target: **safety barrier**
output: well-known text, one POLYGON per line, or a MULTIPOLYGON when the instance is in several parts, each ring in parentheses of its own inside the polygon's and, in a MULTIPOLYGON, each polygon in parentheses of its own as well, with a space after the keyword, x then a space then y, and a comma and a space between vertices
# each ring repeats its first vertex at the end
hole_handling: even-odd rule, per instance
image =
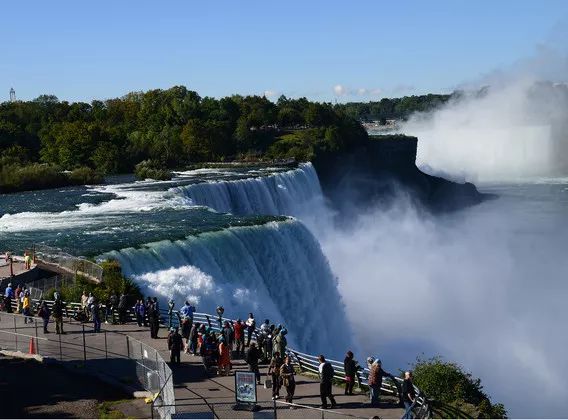
MULTIPOLYGON (((175 413, 175 400, 172 371, 157 350, 124 333, 102 329, 100 333, 91 332, 90 328, 86 332, 85 325, 79 322, 66 321, 62 324, 65 334, 45 335, 39 318, 29 317, 20 314, 1 312, 0 317, 0 349, 28 353, 33 352, 56 360, 63 364, 70 364, 74 368, 81 366, 85 372, 98 375, 103 374, 117 382, 126 383, 135 388, 140 388, 151 393, 154 400, 151 407, 153 417, 155 412, 161 418, 171 418, 175 413)), ((81 310, 80 304, 73 303, 66 306, 65 316, 71 318, 81 310)), ((46 301, 49 307, 53 306, 53 301, 46 301)), ((35 306, 39 302, 34 301, 35 306)))
POLYGON ((77 276, 81 276, 98 283, 102 282, 103 272, 103 268, 99 265, 91 261, 63 252, 59 249, 39 244, 34 244, 31 250, 31 252, 36 262, 40 262, 55 269, 58 268, 67 273, 77 276))

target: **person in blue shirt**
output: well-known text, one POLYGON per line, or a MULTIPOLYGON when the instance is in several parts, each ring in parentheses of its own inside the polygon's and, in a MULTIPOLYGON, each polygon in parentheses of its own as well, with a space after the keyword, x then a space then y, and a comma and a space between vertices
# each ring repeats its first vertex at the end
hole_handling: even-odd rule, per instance
POLYGON ((196 310, 194 306, 190 305, 189 301, 186 301, 184 305, 180 310, 180 315, 181 313, 182 318, 188 318, 192 320, 193 320, 193 315, 196 310))
POLYGON ((13 313, 12 306, 12 300, 14 297, 14 292, 12 288, 12 284, 10 283, 9 283, 5 290, 4 299, 4 303, 5 311, 9 313, 13 313))

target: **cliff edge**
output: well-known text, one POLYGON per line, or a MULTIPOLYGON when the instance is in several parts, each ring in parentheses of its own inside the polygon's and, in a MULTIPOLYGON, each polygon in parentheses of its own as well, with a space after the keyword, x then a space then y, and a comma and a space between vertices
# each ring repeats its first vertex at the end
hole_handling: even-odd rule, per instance
POLYGON ((319 154, 313 161, 325 195, 338 210, 347 210, 351 207, 367 207, 376 205, 387 204, 402 194, 407 194, 411 200, 417 201, 433 212, 452 211, 480 203, 484 197, 472 183, 458 183, 424 173, 415 166, 418 138, 402 135, 369 137, 367 142, 347 152, 335 153, 331 152, 319 154))

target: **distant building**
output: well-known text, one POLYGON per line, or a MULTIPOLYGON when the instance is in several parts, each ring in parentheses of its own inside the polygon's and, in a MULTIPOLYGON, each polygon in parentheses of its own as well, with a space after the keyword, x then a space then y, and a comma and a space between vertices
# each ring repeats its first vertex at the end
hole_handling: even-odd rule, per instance
POLYGON ((12 87, 10 90, 9 94, 10 100, 10 102, 12 102, 16 101, 16 96, 14 88, 12 87))

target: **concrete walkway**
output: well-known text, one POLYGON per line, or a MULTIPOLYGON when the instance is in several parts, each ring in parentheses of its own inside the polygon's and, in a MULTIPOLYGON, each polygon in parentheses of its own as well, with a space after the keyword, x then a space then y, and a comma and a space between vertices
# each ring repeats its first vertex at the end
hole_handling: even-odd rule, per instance
MULTIPOLYGON (((96 334, 92 332, 92 324, 84 324, 86 349, 83 349, 83 325, 75 322, 65 324, 66 334, 59 336, 53 333, 43 335, 40 319, 34 318, 37 323, 39 354, 49 355, 57 359, 62 355, 63 362, 74 363, 81 362, 86 351, 88 364, 93 369, 105 370, 123 382, 137 373, 137 366, 129 362, 126 355, 133 349, 127 349, 124 333, 156 349, 165 361, 169 360, 165 328, 160 328, 159 339, 151 339, 149 329, 135 324, 119 325, 103 324, 103 333, 96 334), (61 351, 58 341, 61 337, 61 351), (49 341, 40 339, 46 337, 49 341)), ((274 414, 274 404, 271 400, 271 391, 258 386, 257 397, 261 410, 254 413, 243 411, 234 411, 232 407, 235 402, 234 389, 234 376, 211 376, 206 373, 200 357, 189 355, 182 353, 182 363, 178 366, 172 366, 176 401, 176 416, 183 418, 213 418, 212 409, 219 418, 272 418, 274 414)), ((337 387, 333 389, 338 405, 334 411, 323 411, 316 409, 321 403, 319 396, 319 380, 307 376, 297 375, 294 403, 312 408, 298 407, 292 410, 280 402, 285 395, 285 388, 281 390, 281 398, 277 405, 277 417, 282 418, 371 418, 375 416, 382 418, 401 418, 403 411, 392 398, 385 397, 379 408, 370 408, 366 394, 345 396, 343 388, 337 387)), ((18 348, 26 353, 29 346, 29 336, 35 336, 35 323, 23 324, 23 318, 17 320, 18 348)), ((16 336, 1 332, 1 329, 14 331, 13 318, 0 314, 0 345, 9 348, 16 336)), ((233 370, 248 370, 244 362, 238 359, 233 361, 233 370)), ((267 367, 261 365, 262 383, 266 377, 267 367)), ((54 331, 54 324, 50 323, 49 330, 54 331)))

